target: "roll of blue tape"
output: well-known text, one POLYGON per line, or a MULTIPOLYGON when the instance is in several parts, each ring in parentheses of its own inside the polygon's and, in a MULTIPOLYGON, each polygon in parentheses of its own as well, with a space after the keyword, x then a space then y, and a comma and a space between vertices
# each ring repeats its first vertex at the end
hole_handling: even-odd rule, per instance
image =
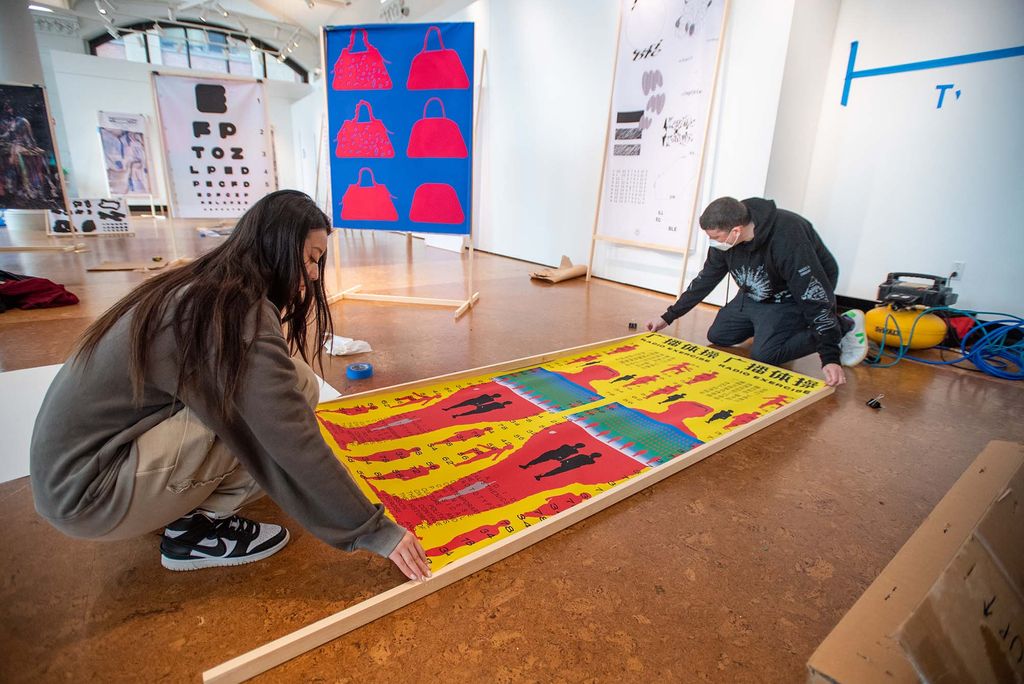
POLYGON ((371 364, 367 363, 354 363, 346 367, 346 377, 353 380, 369 378, 373 375, 373 368, 371 364))

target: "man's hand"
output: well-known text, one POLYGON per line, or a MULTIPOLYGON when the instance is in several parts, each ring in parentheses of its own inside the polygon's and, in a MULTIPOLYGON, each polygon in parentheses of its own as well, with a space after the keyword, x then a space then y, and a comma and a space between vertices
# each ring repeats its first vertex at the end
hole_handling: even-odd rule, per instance
POLYGON ((427 557, 419 541, 412 532, 406 531, 405 535, 388 558, 410 579, 418 581, 428 578, 432 575, 427 562, 427 557))
POLYGON ((825 381, 828 386, 838 386, 846 383, 845 374, 842 367, 838 364, 833 363, 822 366, 822 369, 825 376, 825 381))
POLYGON ((663 318, 659 317, 646 323, 646 329, 651 332, 657 332, 665 328, 668 324, 663 318))

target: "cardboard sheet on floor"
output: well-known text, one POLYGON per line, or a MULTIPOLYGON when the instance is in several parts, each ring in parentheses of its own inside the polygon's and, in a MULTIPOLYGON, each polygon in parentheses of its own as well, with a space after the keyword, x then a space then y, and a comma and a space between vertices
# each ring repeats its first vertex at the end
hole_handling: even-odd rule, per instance
POLYGON ((583 265, 573 265, 568 256, 563 256, 559 267, 539 270, 530 273, 530 278, 542 280, 552 283, 556 283, 586 275, 587 271, 587 267, 583 265))
POLYGON ((1024 576, 1024 445, 993 441, 982 452, 808 660, 809 681, 830 683, 946 681, 969 682, 1020 681, 1024 675, 1024 613, 1021 599, 1024 576))
POLYGON ((29 447, 35 419, 47 390, 62 364, 46 366, 0 373, 0 433, 3 437, 3 447, 0 452, 0 483, 27 476, 29 472, 29 447))

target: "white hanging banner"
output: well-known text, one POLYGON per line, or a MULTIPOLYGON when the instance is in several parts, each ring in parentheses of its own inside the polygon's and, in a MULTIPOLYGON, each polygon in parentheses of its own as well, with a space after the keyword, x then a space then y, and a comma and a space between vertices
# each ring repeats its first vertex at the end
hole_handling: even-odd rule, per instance
POLYGON ((99 112, 99 131, 108 181, 109 194, 115 196, 148 196, 153 193, 150 178, 147 148, 147 125, 143 115, 105 112, 99 112))
POLYGON ((154 81, 163 134, 174 214, 183 218, 234 218, 239 216, 253 203, 275 188, 269 130, 267 125, 263 84, 259 82, 192 78, 156 74, 154 81))
POLYGON ((678 250, 685 249, 696 193, 723 24, 723 0, 622 0, 619 41, 597 235, 678 250))

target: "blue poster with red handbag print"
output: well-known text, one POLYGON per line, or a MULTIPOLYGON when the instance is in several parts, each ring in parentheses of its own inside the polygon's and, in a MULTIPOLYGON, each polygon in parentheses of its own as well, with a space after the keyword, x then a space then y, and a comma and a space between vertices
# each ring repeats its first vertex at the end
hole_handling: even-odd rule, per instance
POLYGON ((473 22, 428 24, 399 24, 325 27, 327 107, 331 157, 330 164, 333 217, 335 227, 454 234, 471 234, 474 44, 473 22))

